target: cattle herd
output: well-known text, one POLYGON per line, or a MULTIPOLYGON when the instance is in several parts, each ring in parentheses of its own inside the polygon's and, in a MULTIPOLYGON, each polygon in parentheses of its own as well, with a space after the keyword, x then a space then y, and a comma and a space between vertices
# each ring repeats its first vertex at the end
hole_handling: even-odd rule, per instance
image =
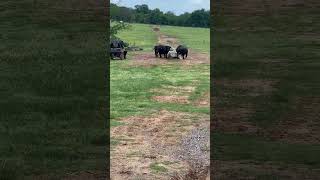
MULTIPOLYGON (((160 58, 162 58, 162 54, 164 58, 168 58, 168 54, 171 54, 169 53, 172 49, 174 52, 174 50, 171 46, 165 45, 157 45, 155 46, 154 47, 155 56, 157 57, 160 56, 160 58)), ((176 50, 176 56, 170 56, 172 57, 179 58, 179 55, 181 55, 184 60, 188 55, 188 51, 187 47, 180 45, 176 48, 175 52, 176 50)))
MULTIPOLYGON (((166 45, 155 45, 154 48, 155 56, 158 57, 160 56, 160 58, 164 57, 165 58, 179 58, 180 55, 183 59, 187 58, 188 54, 188 49, 186 46, 180 45, 175 49, 170 46, 166 45)), ((126 59, 127 51, 129 47, 125 47, 125 43, 121 40, 117 39, 115 39, 110 42, 110 55, 111 59, 114 59, 116 57, 120 58, 122 61, 122 59, 126 59)))

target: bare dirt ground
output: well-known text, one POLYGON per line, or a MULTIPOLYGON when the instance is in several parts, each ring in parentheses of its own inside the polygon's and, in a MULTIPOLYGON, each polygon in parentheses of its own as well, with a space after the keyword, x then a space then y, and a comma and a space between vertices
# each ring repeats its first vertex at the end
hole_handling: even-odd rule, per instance
POLYGON ((189 96, 195 89, 195 87, 191 86, 179 87, 169 86, 165 86, 158 89, 152 89, 151 92, 158 94, 162 94, 160 95, 156 95, 152 97, 152 99, 158 102, 170 103, 185 104, 190 104, 189 97, 189 96))
MULTIPOLYGON (((188 161, 189 154, 180 153, 183 146, 182 138, 195 133, 191 133, 192 130, 199 129, 208 129, 209 117, 208 115, 196 115, 178 112, 173 112, 164 110, 147 117, 132 117, 124 118, 120 121, 126 124, 111 129, 111 135, 118 143, 111 151, 111 169, 112 179, 116 180, 125 179, 169 179, 176 174, 186 173, 193 165, 197 163, 192 160, 188 161), (152 165, 157 165, 160 170, 160 172, 157 172, 156 168, 152 168, 152 165), (181 159, 181 156, 187 156, 185 157, 181 159)), ((209 140, 197 146, 203 146, 204 150, 197 152, 204 157, 201 163, 209 167, 209 140)), ((209 132, 206 137, 209 138, 209 132)))
MULTIPOLYGON (((203 114, 194 114, 164 110, 145 116, 135 116, 123 118, 119 121, 125 124, 111 128, 111 136, 114 141, 111 151, 111 180, 121 180, 125 179, 132 180, 144 179, 148 180, 159 179, 159 180, 178 179, 184 180, 191 179, 196 179, 203 180, 210 179, 209 170, 210 160, 209 155, 210 149, 209 140, 210 136, 209 129, 210 119, 209 115, 203 114)), ((132 60, 130 60, 130 66, 143 66, 147 67, 155 65, 168 65, 171 63, 177 63, 190 66, 201 63, 210 63, 209 55, 190 50, 187 60, 177 59, 173 59, 155 58, 154 52, 135 52, 132 60)), ((191 86, 180 87, 169 86, 150 90, 156 94, 152 98, 154 101, 180 104, 190 104, 188 98, 195 88, 191 86)), ((175 37, 171 37, 161 34, 160 29, 154 29, 158 35, 159 43, 168 44, 174 48, 178 45, 178 41, 175 37)), ((207 93, 193 105, 200 106, 209 107, 209 93, 207 93)))

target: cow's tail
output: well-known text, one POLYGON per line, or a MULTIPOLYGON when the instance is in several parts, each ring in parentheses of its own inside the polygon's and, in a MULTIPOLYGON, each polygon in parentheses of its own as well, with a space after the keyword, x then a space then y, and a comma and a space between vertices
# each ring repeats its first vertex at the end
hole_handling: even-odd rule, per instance
POLYGON ((188 55, 188 50, 186 53, 186 58, 188 55))

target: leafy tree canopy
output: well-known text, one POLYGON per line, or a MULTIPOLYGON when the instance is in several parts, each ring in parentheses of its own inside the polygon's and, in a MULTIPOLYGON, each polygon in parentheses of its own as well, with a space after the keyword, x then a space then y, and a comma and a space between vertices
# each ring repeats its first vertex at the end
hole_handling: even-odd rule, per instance
POLYGON ((185 13, 178 16, 173 13, 169 11, 167 12, 163 12, 157 8, 153 10, 149 9, 148 5, 144 4, 140 5, 136 5, 135 8, 121 7, 115 4, 111 3, 110 9, 111 19, 114 20, 127 22, 142 23, 152 24, 167 25, 181 26, 200 27, 209 27, 210 23, 209 24, 210 16, 210 11, 202 9, 194 11, 191 13, 185 13))

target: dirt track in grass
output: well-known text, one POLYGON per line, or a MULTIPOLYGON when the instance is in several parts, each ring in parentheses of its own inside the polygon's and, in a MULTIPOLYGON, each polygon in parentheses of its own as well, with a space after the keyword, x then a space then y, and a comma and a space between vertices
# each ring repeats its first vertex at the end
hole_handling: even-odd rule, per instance
MULTIPOLYGON (((130 62, 130 65, 135 66, 149 66, 163 64, 177 63, 183 65, 205 64, 210 64, 210 59, 209 54, 205 53, 198 52, 195 50, 189 48, 188 51, 189 49, 188 57, 185 59, 174 59, 156 58, 154 53, 153 51, 147 52, 136 52, 132 53, 134 54, 132 58, 133 61, 130 62)), ((180 44, 179 40, 175 37, 170 37, 172 36, 165 35, 159 31, 155 31, 158 37, 158 44, 162 44, 171 46, 171 47, 175 48, 180 44)))
MULTIPOLYGON (((111 128, 111 136, 113 142, 111 148, 111 180, 118 180, 126 179, 130 180, 143 179, 149 180, 154 179, 165 180, 174 178, 177 179, 186 179, 187 176, 195 175, 199 179, 209 179, 209 167, 210 163, 209 156, 210 149, 209 140, 209 130, 210 118, 208 114, 179 112, 167 110, 162 110, 147 116, 132 116, 123 118, 119 120, 122 125, 111 128), (192 157, 201 157, 201 159, 194 158, 192 157)), ((209 92, 202 96, 194 102, 190 102, 189 98, 196 88, 191 86, 179 87, 170 86, 149 90, 157 95, 150 97, 156 103, 167 103, 181 105, 192 105, 196 107, 210 107, 209 92)), ((147 68, 151 66, 158 66, 174 64, 179 64, 192 68, 192 65, 201 64, 210 64, 210 59, 208 54, 196 52, 195 50, 189 49, 189 53, 187 59, 174 59, 156 58, 153 52, 134 52, 131 60, 128 62, 130 66, 144 66, 147 68)), ((178 46, 179 42, 177 38, 168 36, 161 33, 161 31, 156 31, 159 43, 163 44, 167 44, 175 48, 178 46)))

